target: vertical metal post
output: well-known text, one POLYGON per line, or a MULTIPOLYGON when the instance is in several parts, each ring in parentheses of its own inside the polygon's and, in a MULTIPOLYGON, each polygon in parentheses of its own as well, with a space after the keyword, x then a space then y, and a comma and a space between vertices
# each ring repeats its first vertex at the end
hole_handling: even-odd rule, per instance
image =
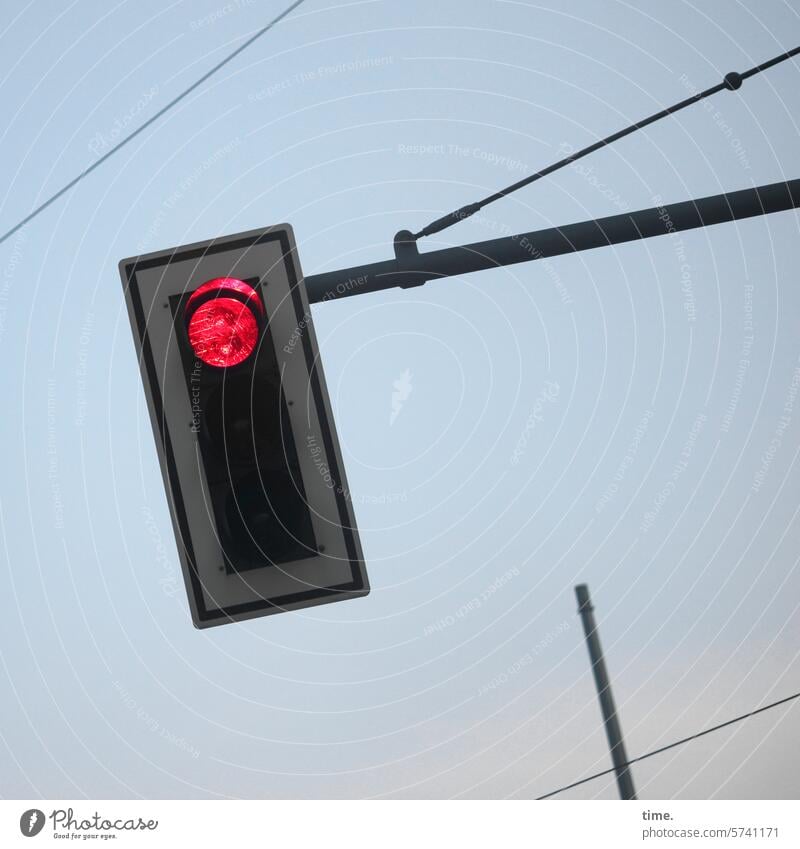
POLYGON ((602 712, 604 723, 621 799, 637 799, 630 769, 626 764, 628 760, 623 741, 621 729, 613 698, 599 638, 587 584, 581 584, 574 587, 578 603, 578 611, 581 617, 602 712))

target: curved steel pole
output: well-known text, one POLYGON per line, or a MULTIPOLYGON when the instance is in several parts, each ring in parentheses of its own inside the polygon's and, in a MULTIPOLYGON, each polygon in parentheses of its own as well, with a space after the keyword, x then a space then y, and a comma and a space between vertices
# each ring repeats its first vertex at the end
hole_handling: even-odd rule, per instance
POLYGON ((395 237, 395 259, 308 276, 305 281, 309 301, 313 303, 392 288, 422 285, 430 280, 540 259, 758 216, 800 207, 800 179, 788 181, 643 210, 424 253, 419 253, 410 233, 403 231, 395 237))

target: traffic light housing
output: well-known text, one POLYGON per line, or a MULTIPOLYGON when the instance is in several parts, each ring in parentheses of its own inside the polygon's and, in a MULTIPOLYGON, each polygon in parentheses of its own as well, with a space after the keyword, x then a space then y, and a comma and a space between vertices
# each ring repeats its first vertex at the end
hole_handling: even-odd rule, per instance
POLYGON ((199 628, 366 595, 369 587, 310 312, 291 227, 280 225, 122 260, 120 268, 194 623, 199 628))

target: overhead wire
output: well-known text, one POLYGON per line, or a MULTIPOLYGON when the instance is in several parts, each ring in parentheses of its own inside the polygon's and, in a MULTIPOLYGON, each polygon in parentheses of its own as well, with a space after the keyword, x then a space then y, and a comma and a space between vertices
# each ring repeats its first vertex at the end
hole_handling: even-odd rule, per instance
POLYGON ((412 239, 417 240, 441 231, 475 214, 486 206, 499 200, 528 185, 569 165, 578 160, 668 116, 723 90, 738 90, 745 80, 791 58, 800 53, 800 45, 767 61, 740 73, 734 72, 728 73, 720 83, 696 93, 681 101, 583 148, 546 167, 541 170, 510 185, 505 188, 478 201, 461 207, 437 219, 412 235, 412 239))
MULTIPOLYGON (((799 692, 744 714, 651 751, 645 754, 630 759, 618 766, 626 767, 667 751, 741 721, 800 698, 799 692)), ((612 767, 563 786, 536 798, 538 800, 543 800, 615 772, 617 767, 612 767)))
POLYGON ((145 130, 256 41, 306 0, 296 0, 292 4, 209 70, 124 138, 112 147, 103 155, 43 202, 0 237, 0 245, 37 216, 145 130))

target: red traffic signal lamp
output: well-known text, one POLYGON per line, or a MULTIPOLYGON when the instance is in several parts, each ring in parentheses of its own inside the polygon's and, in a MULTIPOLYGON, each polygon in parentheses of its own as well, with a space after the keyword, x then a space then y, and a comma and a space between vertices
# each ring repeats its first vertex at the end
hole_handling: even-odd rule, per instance
POLYGON ((263 304, 254 288, 244 281, 226 277, 207 281, 192 293, 183 311, 189 342, 196 356, 205 364, 218 367, 231 367, 247 359, 254 351, 260 335, 260 327, 264 314, 263 304))
POLYGON ((283 225, 122 260, 120 267, 194 622, 200 628, 368 594, 369 587, 314 331, 291 228, 283 225))

